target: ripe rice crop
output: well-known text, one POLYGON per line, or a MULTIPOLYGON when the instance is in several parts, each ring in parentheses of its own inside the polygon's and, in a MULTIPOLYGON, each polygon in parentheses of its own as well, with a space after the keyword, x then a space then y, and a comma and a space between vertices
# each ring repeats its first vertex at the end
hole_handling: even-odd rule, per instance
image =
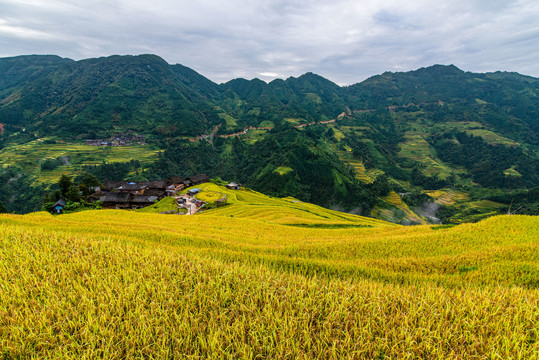
POLYGON ((424 226, 402 227, 364 218, 319 211, 314 205, 241 193, 237 192, 236 204, 194 216, 173 216, 110 210, 90 211, 58 216, 42 213, 0 216, 0 358, 187 358, 392 359, 535 359, 539 358, 539 218, 528 216, 499 216, 477 223, 449 227, 424 226), (290 207, 279 219, 275 211, 268 217, 262 207, 290 207), (254 202, 237 200, 243 196, 254 202), (253 205, 253 213, 245 209, 253 205))

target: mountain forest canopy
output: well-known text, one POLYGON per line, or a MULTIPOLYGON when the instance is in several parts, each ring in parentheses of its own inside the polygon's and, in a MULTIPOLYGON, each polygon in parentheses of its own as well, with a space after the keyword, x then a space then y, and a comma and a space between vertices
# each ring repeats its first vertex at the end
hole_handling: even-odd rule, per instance
POLYGON ((101 181, 132 178, 163 179, 169 176, 202 173, 231 180, 274 196, 291 196, 325 206, 404 223, 428 221, 422 209, 430 200, 420 204, 403 194, 422 194, 413 198, 439 201, 448 219, 479 219, 482 215, 504 212, 513 200, 525 211, 533 214, 538 208, 527 194, 539 185, 539 79, 514 73, 500 72, 480 74, 463 71, 454 66, 437 65, 408 72, 380 74, 355 85, 342 87, 314 73, 271 81, 235 79, 223 84, 217 84, 185 66, 168 64, 156 55, 116 56, 78 61, 52 56, 23 56, 0 59, 0 154, 2 185, 1 203, 10 212, 29 212, 41 208, 38 194, 64 174, 92 173, 101 181), (109 149, 112 144, 130 146, 139 153, 109 149), (515 195, 511 200, 500 195, 508 192, 515 195))

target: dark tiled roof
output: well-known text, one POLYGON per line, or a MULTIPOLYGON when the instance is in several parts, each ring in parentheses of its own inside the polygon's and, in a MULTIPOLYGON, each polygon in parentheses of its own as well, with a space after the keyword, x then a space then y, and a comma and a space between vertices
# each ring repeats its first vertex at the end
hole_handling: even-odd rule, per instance
POLYGON ((117 189, 121 191, 139 191, 147 188, 148 186, 141 183, 129 183, 124 185, 123 185, 118 188, 117 189))
POLYGON ((66 206, 66 201, 63 199, 61 199, 57 201, 53 206, 54 207, 58 206, 62 206, 62 207, 66 206))
POLYGON ((105 190, 110 191, 128 183, 127 181, 105 181, 103 184, 102 189, 105 190))
POLYGON ((97 191, 95 192, 88 197, 91 199, 98 199, 103 196, 106 196, 106 193, 102 191, 97 191))
POLYGON ((142 204, 151 204, 154 202, 150 200, 149 200, 148 196, 142 195, 133 195, 129 202, 131 203, 142 204))
POLYGON ((173 177, 169 177, 166 181, 166 184, 169 185, 175 184, 179 184, 183 183, 186 179, 184 177, 178 176, 171 176, 173 177))
POLYGON ((145 196, 154 196, 161 197, 165 195, 165 190, 163 189, 150 188, 150 189, 145 190, 143 194, 145 196))
POLYGON ((160 181, 152 181, 148 183, 148 188, 153 189, 165 189, 167 185, 166 181, 162 181, 162 180, 160 181))
POLYGON ((103 200, 103 202, 121 203, 125 203, 128 202, 131 194, 127 193, 119 193, 114 192, 107 194, 107 195, 103 200))

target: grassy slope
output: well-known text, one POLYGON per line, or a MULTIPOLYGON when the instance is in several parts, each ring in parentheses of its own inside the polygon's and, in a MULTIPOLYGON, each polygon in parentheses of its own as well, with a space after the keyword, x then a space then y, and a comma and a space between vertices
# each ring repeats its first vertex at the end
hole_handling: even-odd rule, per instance
POLYGON ((449 176, 451 169, 438 158, 434 150, 425 139, 427 135, 426 133, 410 131, 405 134, 405 141, 399 145, 401 149, 398 155, 401 157, 410 159, 416 162, 425 168, 424 173, 428 176, 437 176, 440 178, 445 178, 449 176))
POLYGON ((537 358, 539 353, 539 265, 539 218, 526 216, 493 217, 481 222, 448 228, 423 226, 403 227, 349 215, 344 219, 333 212, 290 199, 274 199, 249 191, 229 191, 209 184, 202 190, 227 193, 231 205, 195 216, 171 216, 111 210, 90 211, 54 217, 46 213, 0 216, 0 347, 7 358, 36 356, 66 358, 97 357, 167 357, 184 355, 206 358, 440 358, 537 358), (281 224, 360 224, 374 226, 369 228, 315 229, 281 224))
POLYGON ((376 169, 366 169, 362 161, 355 159, 350 148, 345 151, 336 149, 336 146, 331 147, 335 152, 341 161, 350 166, 354 169, 355 173, 357 179, 367 184, 372 183, 376 178, 378 176, 384 173, 382 170, 376 169))
POLYGON ((471 201, 467 193, 456 190, 443 190, 433 190, 425 192, 435 200, 439 204, 447 206, 452 206, 458 211, 451 218, 452 223, 457 224, 467 222, 475 222, 491 216, 497 215, 504 206, 503 204, 487 200, 483 200, 471 201))

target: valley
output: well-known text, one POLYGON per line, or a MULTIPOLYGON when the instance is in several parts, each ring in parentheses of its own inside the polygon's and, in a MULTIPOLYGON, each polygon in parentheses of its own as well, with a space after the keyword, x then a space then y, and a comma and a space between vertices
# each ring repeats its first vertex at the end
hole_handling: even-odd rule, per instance
POLYGON ((260 80, 236 79, 217 85, 191 69, 178 65, 170 65, 155 55, 118 56, 80 61, 50 57, 31 56, 0 59, 4 75, 0 88, 0 116, 5 129, 0 141, 1 176, 10 184, 0 200, 10 213, 41 210, 36 194, 54 190, 53 185, 62 174, 78 178, 88 171, 101 180, 160 180, 170 176, 202 173, 242 183, 248 187, 278 197, 290 196, 330 208, 375 217, 400 224, 455 223, 475 221, 494 215, 507 213, 513 201, 521 214, 537 214, 539 201, 535 195, 539 177, 539 160, 537 79, 513 73, 469 74, 453 66, 436 65, 404 73, 385 73, 353 85, 341 87, 313 73, 267 83, 260 80), (429 195, 437 191, 463 193, 458 202, 444 203, 429 195), (34 200, 23 204, 14 200, 21 191, 34 200), (8 182, 14 178, 24 179, 24 185, 8 182), (424 213, 438 207, 440 214, 424 213))

